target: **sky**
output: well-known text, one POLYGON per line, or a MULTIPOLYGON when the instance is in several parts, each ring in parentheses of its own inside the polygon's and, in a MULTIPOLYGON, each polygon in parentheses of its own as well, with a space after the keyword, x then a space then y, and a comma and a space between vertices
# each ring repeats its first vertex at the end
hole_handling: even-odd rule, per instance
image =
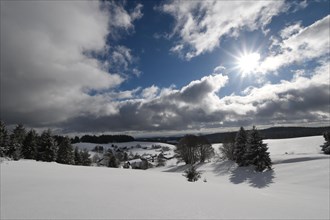
POLYGON ((261 127, 282 126, 324 126, 330 123, 330 69, 329 61, 330 45, 330 1, 302 1, 136 1, 29 1, 1 1, 1 118, 8 126, 22 122, 26 127, 38 129, 50 128, 59 133, 68 134, 99 133, 125 133, 135 135, 170 135, 186 133, 207 133, 235 129, 241 126, 248 127, 254 125, 261 127))

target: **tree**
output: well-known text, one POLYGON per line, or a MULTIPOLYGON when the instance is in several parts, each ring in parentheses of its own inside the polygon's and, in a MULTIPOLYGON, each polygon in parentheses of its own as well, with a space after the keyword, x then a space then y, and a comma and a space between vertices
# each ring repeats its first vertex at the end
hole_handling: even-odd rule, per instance
POLYGON ((98 153, 95 153, 92 158, 92 163, 97 164, 95 165, 99 166, 99 162, 101 158, 100 157, 98 153))
POLYGON ((115 155, 111 154, 109 156, 109 160, 108 167, 117 168, 119 167, 119 161, 116 157, 115 155))
POLYGON ((197 170, 195 167, 196 166, 191 166, 189 169, 185 170, 183 176, 185 176, 189 182, 194 182, 198 180, 201 176, 201 173, 198 171, 197 170))
POLYGON ((193 164, 199 161, 203 162, 207 159, 211 158, 214 154, 214 151, 211 145, 207 140, 206 138, 198 136, 192 135, 186 135, 186 136, 182 138, 179 142, 175 151, 176 152, 176 156, 181 160, 182 160, 187 164, 193 164))
POLYGON ((234 161, 235 159, 234 152, 235 146, 234 142, 225 142, 222 144, 223 145, 219 147, 219 152, 220 150, 221 155, 220 159, 226 160, 230 160, 234 161))
POLYGON ((249 133, 247 140, 247 150, 245 158, 246 159, 245 163, 248 165, 254 165, 256 170, 256 171, 261 172, 266 169, 266 168, 271 169, 271 164, 272 166, 271 160, 267 151, 268 149, 267 144, 264 144, 260 135, 258 131, 254 125, 253 128, 249 133))
POLYGON ((74 164, 74 152, 72 144, 71 146, 71 142, 69 138, 70 137, 64 137, 59 144, 58 149, 57 158, 56 162, 64 164, 74 164))
POLYGON ((84 150, 80 152, 81 161, 81 165, 86 166, 90 166, 92 162, 90 158, 89 159, 90 155, 86 149, 84 149, 84 150))
POLYGON ((234 153, 233 158, 238 165, 239 166, 243 166, 247 165, 245 164, 246 158, 245 160, 246 150, 247 140, 247 136, 246 132, 243 127, 240 127, 240 129, 237 133, 235 139, 235 141, 233 155, 234 153))
POLYGON ((6 156, 8 155, 9 145, 9 137, 8 132, 6 128, 5 123, 2 121, 0 121, 0 157, 6 156))
POLYGON ((82 165, 82 160, 80 152, 78 148, 79 147, 75 147, 74 154, 74 164, 77 165, 82 165))
POLYGON ((79 137, 77 136, 75 136, 75 137, 71 139, 71 143, 74 144, 75 143, 79 143, 80 141, 79 137))
POLYGON ((36 159, 36 156, 38 144, 38 135, 35 130, 31 129, 27 134, 23 142, 22 149, 22 154, 23 158, 28 159, 36 159))
POLYGON ((165 166, 166 165, 166 161, 163 154, 161 152, 157 157, 157 163, 156 167, 165 166))
POLYGON ((186 136, 182 138, 179 142, 175 151, 176 155, 179 159, 184 161, 187 164, 193 164, 198 161, 197 160, 196 149, 197 136, 193 135, 186 135, 186 136))
POLYGON ((197 150, 197 154, 200 162, 205 162, 205 160, 207 160, 213 157, 214 155, 214 150, 212 146, 209 142, 205 137, 200 136, 198 137, 197 150))
POLYGON ((57 153, 58 147, 53 137, 52 136, 50 128, 41 134, 40 138, 38 151, 37 156, 37 160, 39 160, 49 162, 55 161, 57 158, 57 153))
POLYGON ((323 135, 324 138, 326 142, 322 145, 321 146, 322 149, 321 149, 324 153, 325 154, 330 154, 330 131, 326 131, 323 135))
POLYGON ((14 159, 15 160, 19 160, 21 157, 21 152, 24 140, 26 135, 26 131, 23 125, 22 124, 18 124, 14 129, 12 134, 10 136, 10 141, 8 155, 14 159))

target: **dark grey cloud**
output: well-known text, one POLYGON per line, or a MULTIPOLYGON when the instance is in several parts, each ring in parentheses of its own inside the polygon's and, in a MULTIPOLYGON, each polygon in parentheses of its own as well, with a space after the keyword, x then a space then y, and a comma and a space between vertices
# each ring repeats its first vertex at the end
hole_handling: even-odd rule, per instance
MULTIPOLYGON (((141 17, 141 5, 137 7, 131 14, 124 10, 123 6, 114 2, 82 1, 2 1, 1 6, 1 106, 1 119, 10 124, 19 122, 34 126, 50 126, 62 121, 82 115, 89 115, 110 114, 116 112, 115 105, 107 105, 112 99, 108 96, 89 96, 90 91, 99 91, 110 90, 121 84, 126 79, 120 74, 112 74, 108 72, 108 64, 101 62, 92 56, 93 53, 105 53, 107 46, 106 37, 117 29, 134 29, 133 21, 141 17), (107 13, 111 8, 115 13, 107 13)), ((125 61, 129 63, 131 59, 130 50, 125 47, 118 47, 124 55, 125 61)), ((117 58, 117 62, 123 61, 117 58)))
POLYGON ((257 109, 257 115, 261 117, 273 117, 277 114, 281 115, 293 117, 299 112, 307 114, 312 111, 320 111, 325 112, 328 106, 326 105, 329 101, 330 93, 328 85, 322 85, 318 86, 312 86, 305 89, 291 89, 287 91, 278 94, 278 99, 274 100, 270 100, 257 109))

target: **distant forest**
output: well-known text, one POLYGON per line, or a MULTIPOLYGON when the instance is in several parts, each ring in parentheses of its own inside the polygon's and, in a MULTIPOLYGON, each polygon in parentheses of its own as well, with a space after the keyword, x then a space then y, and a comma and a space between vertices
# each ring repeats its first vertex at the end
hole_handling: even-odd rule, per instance
MULTIPOLYGON (((326 127, 274 127, 266 129, 260 130, 259 131, 263 139, 280 139, 291 138, 311 136, 322 135, 326 132, 330 130, 330 126, 326 127)), ((227 132, 215 133, 206 135, 202 135, 211 143, 222 143, 234 139, 237 132, 235 131, 233 132, 227 132)), ((137 140, 144 141, 162 142, 173 143, 178 142, 183 136, 177 136, 175 137, 162 137, 144 138, 140 138, 137 140)))
POLYGON ((102 135, 98 136, 92 135, 85 135, 80 138, 78 137, 77 136, 71 139, 71 143, 85 142, 90 143, 95 143, 102 144, 113 143, 128 142, 136 140, 131 136, 127 135, 102 135))
MULTIPOLYGON (((330 130, 330 126, 326 127, 274 127, 262 130, 258 130, 263 138, 264 139, 281 139, 290 138, 303 137, 310 136, 323 135, 326 131, 330 130)), ((228 139, 234 138, 237 132, 226 132, 224 133, 216 133, 207 135, 203 135, 212 143, 222 143, 228 139)))

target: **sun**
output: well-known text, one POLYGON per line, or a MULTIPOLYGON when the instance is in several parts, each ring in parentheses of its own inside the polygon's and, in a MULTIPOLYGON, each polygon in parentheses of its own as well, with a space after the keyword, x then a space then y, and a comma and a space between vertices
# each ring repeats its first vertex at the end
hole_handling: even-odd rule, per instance
POLYGON ((259 66, 260 54, 256 52, 252 53, 243 54, 242 56, 241 56, 237 58, 237 66, 242 74, 246 75, 247 74, 253 73, 258 67, 259 66))

